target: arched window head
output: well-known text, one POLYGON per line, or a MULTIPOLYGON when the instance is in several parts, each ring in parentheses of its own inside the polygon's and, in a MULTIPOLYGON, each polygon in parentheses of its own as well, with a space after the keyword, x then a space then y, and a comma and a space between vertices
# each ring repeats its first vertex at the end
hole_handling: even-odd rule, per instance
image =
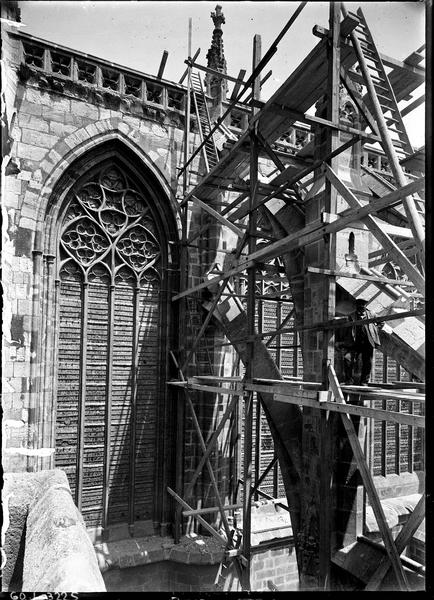
POLYGON ((137 520, 151 523, 157 509, 154 503, 155 475, 152 463, 158 444, 158 407, 164 399, 164 383, 160 376, 165 360, 165 341, 160 335, 164 310, 161 276, 167 260, 166 239, 147 186, 136 181, 119 159, 110 159, 90 170, 69 192, 69 202, 62 218, 59 239, 58 337, 56 403, 56 466, 66 471, 78 507, 89 528, 132 527, 137 520))
POLYGON ((111 164, 74 189, 73 198, 66 213, 63 223, 60 246, 61 254, 61 266, 71 260, 80 265, 85 282, 97 264, 106 268, 114 285, 117 278, 128 272, 138 286, 143 278, 148 281, 159 277, 158 270, 160 265, 161 251, 155 225, 150 208, 144 197, 124 173, 115 165, 111 164))

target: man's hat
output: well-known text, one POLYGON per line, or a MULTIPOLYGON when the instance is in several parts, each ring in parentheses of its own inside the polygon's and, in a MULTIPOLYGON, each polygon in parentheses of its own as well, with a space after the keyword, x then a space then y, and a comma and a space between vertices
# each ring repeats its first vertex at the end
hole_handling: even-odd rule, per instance
POLYGON ((356 300, 356 306, 360 306, 363 307, 367 305, 368 304, 368 300, 360 298, 359 298, 357 299, 356 300))

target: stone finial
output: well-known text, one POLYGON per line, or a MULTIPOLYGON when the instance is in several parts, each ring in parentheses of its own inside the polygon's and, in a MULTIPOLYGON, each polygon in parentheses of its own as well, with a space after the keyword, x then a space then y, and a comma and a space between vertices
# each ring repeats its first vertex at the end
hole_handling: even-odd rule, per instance
MULTIPOLYGON (((223 35, 222 26, 225 22, 225 18, 220 5, 216 5, 215 12, 211 12, 211 17, 214 23, 214 27, 211 44, 206 56, 207 60, 207 66, 226 75, 227 70, 222 37, 223 35)), ((205 78, 207 93, 213 97, 215 101, 220 102, 226 98, 227 92, 227 84, 226 80, 215 75, 207 74, 205 78)))
POLYGON ((211 12, 211 17, 214 23, 215 28, 217 29, 221 29, 221 25, 226 23, 225 22, 225 18, 220 5, 216 5, 215 12, 211 12))

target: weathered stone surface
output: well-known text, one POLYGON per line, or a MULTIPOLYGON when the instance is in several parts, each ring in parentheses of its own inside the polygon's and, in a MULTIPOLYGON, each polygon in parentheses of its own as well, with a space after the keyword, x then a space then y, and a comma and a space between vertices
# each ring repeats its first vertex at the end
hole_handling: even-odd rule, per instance
POLYGON ((7 576, 3 578, 3 589, 8 589, 11 582, 15 567, 21 567, 17 562, 23 541, 23 533, 25 525, 24 562, 22 573, 22 590, 63 591, 106 591, 100 574, 96 557, 81 516, 72 499, 68 482, 65 473, 59 470, 34 473, 10 473, 5 475, 4 503, 9 509, 9 523, 6 533, 5 549, 7 560, 5 572, 7 576))
POLYGON ((2 494, 3 523, 2 528, 2 592, 21 587, 24 555, 25 528, 29 505, 32 498, 36 492, 36 482, 30 473, 5 473, 2 494))

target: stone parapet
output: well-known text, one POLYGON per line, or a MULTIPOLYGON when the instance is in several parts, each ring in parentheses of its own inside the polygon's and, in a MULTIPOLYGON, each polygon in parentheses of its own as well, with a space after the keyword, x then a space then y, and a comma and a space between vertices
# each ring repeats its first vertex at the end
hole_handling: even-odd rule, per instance
POLYGON ((103 592, 105 588, 92 545, 86 531, 83 519, 72 499, 69 485, 65 473, 59 469, 34 473, 9 473, 5 475, 5 486, 3 492, 3 506, 5 513, 5 540, 4 549, 6 562, 2 590, 22 589, 28 591, 81 592, 103 592))

